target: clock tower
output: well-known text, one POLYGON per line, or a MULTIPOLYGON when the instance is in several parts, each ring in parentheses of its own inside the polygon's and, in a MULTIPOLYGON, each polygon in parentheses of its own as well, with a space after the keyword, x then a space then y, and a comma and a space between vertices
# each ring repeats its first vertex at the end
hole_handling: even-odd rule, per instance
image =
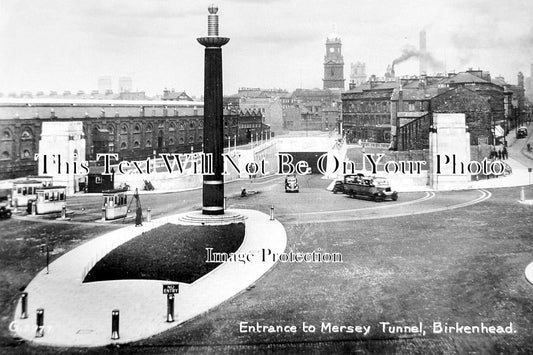
POLYGON ((344 63, 341 51, 342 44, 340 38, 337 34, 333 33, 326 39, 326 54, 324 58, 324 70, 323 89, 339 89, 344 90, 344 63))

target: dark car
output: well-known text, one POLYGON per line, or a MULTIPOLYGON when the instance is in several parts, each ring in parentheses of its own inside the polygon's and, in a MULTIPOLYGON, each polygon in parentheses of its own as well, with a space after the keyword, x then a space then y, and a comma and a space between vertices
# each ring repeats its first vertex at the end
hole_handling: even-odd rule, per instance
POLYGON ((3 203, 1 204, 0 205, 0 218, 10 218, 12 214, 11 209, 7 207, 7 204, 3 203))
POLYGON ((398 199, 398 193, 392 190, 387 179, 383 177, 375 177, 365 176, 361 173, 356 175, 347 175, 344 177, 343 188, 343 193, 350 195, 352 197, 367 197, 372 199, 375 201, 382 201, 388 199, 395 201, 398 199))
POLYGON ((342 180, 336 180, 333 187, 332 191, 335 195, 338 192, 344 192, 344 181, 342 180))
POLYGON ((285 192, 299 192, 299 186, 297 181, 296 176, 292 175, 285 177, 285 192))
POLYGON ((526 127, 519 127, 517 131, 516 138, 526 138, 528 135, 528 131, 526 127))

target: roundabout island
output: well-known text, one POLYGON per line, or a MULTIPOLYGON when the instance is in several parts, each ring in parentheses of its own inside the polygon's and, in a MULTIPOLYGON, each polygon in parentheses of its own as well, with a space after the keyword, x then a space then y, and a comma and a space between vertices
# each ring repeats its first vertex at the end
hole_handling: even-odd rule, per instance
MULTIPOLYGON (((67 253, 50 264, 48 273, 43 269, 25 289, 27 296, 27 318, 21 319, 21 302, 17 307, 17 316, 11 326, 17 336, 36 344, 69 347, 87 347, 102 346, 112 343, 126 343, 146 338, 174 327, 203 313, 234 296, 251 285, 273 266, 274 262, 268 259, 251 263, 226 262, 198 279, 190 283, 151 279, 127 279, 85 282, 91 270, 104 258, 122 245, 164 226, 175 225, 186 226, 187 222, 182 221, 183 213, 145 223, 140 227, 125 227, 98 237, 67 253), (162 293, 163 284, 179 284, 179 294, 175 295, 175 307, 174 322, 166 322, 166 295, 162 293), (111 340, 111 311, 120 310, 119 339, 111 340), (37 338, 35 332, 36 316, 38 308, 44 309, 44 335, 37 338)), ((265 249, 282 254, 286 245, 286 233, 281 223, 260 212, 249 210, 235 210, 240 214, 247 217, 243 242, 234 253, 239 254, 250 254, 265 249)), ((154 268, 154 260, 139 258, 136 262, 154 268)), ((158 252, 165 254, 164 244, 158 252)))

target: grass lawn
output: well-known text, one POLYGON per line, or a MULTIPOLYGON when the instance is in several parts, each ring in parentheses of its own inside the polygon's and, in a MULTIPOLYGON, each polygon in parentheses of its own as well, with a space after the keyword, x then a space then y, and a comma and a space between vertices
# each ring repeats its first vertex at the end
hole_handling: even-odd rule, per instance
POLYGON ((129 346, 129 353, 161 353, 166 352, 199 354, 272 352, 289 354, 302 353, 328 353, 505 354, 533 354, 533 286, 524 279, 524 268, 533 258, 533 207, 516 203, 519 188, 492 190, 493 198, 475 205, 450 211, 395 218, 322 224, 296 224, 287 226, 288 247, 296 251, 311 251, 320 248, 329 252, 341 252, 344 260, 341 264, 279 263, 250 290, 222 304, 215 310, 180 327, 129 346), (512 321, 517 332, 513 334, 428 334, 424 336, 408 334, 386 334, 378 330, 380 321, 401 325, 412 325, 422 321, 428 328, 433 321, 477 325, 481 322, 493 325, 507 325, 512 321), (373 328, 369 335, 333 333, 305 333, 301 331, 302 322, 319 326, 323 321, 341 325, 369 325, 373 328), (241 333, 238 326, 241 321, 272 325, 297 325, 298 333, 241 333))
POLYGON ((234 224, 215 226, 198 226, 167 224, 149 231, 116 248, 99 261, 90 271, 83 282, 87 282, 126 279, 152 279, 191 283, 208 273, 221 263, 206 263, 206 248, 212 248, 214 252, 231 253, 236 251, 240 246, 244 238, 245 228, 243 223, 234 223, 234 224))
MULTIPOLYGON (((12 219, 0 220, 0 353, 5 353, 3 347, 17 344, 8 331, 20 293, 39 271, 46 267, 46 253, 42 250, 46 243, 50 244, 50 262, 84 242, 115 228, 110 226, 97 226, 61 223, 43 223, 12 219)), ((17 352, 22 351, 17 348, 17 352)))

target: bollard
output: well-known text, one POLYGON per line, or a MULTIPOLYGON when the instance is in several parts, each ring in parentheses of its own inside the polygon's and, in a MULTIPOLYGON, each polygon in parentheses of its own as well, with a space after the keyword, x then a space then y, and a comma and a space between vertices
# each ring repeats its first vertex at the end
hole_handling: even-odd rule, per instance
POLYGON ((34 201, 31 206, 31 213, 34 217, 36 214, 36 201, 34 201))
POLYGON ((14 212, 17 213, 18 211, 18 199, 15 199, 14 202, 14 212))
POLYGON ((62 219, 66 219, 66 206, 63 206, 62 208, 61 217, 62 219))
POLYGON ((106 220, 106 208, 104 207, 102 207, 102 216, 101 220, 104 221, 106 220))
POLYGON ((120 338, 119 333, 119 311, 118 309, 114 309, 112 312, 112 331, 111 338, 112 340, 116 340, 120 338))
POLYGON ((174 295, 172 294, 167 294, 167 322, 174 322, 174 295))
POLYGON ((46 273, 49 274, 49 260, 50 262, 49 253, 49 246, 47 243, 46 248, 46 271, 47 269, 46 273))
POLYGON ((226 210, 227 202, 227 197, 224 197, 223 204, 223 210, 226 210))
POLYGON ((151 220, 151 208, 147 208, 147 222, 150 222, 151 220))
POLYGON ((274 219, 274 206, 272 205, 270 209, 270 220, 273 221, 274 219))
POLYGON ((521 187, 520 194, 520 201, 524 201, 525 199, 525 194, 524 187, 521 187))
POLYGON ((20 317, 21 319, 25 319, 28 317, 27 314, 27 296, 28 296, 27 292, 23 292, 21 296, 21 313, 20 317))
POLYGON ((44 335, 44 309, 42 308, 38 308, 37 311, 36 323, 37 327, 35 335, 35 337, 43 337, 44 335))

